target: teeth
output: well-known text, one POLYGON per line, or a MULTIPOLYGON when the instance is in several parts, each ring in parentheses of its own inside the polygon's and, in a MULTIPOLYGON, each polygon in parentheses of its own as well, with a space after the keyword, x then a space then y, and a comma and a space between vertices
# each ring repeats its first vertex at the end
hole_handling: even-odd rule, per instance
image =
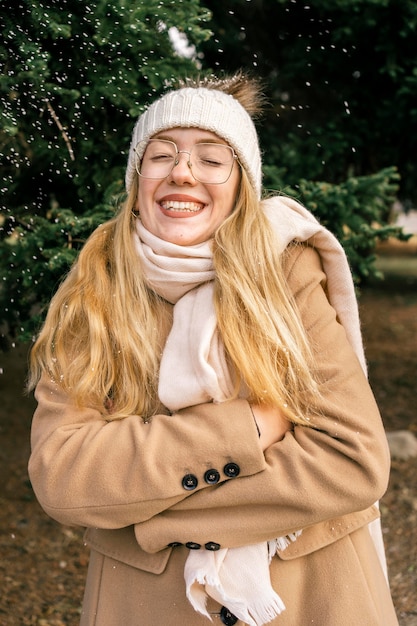
POLYGON ((161 206, 166 210, 178 211, 191 212, 196 212, 202 209, 203 205, 198 203, 192 202, 167 201, 165 202, 161 202, 161 206))

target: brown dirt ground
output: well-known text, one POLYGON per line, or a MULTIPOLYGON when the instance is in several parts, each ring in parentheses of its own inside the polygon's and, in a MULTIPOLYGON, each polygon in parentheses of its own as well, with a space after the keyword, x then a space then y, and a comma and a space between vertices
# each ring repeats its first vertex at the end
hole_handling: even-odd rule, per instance
MULTIPOLYGON (((0 626, 74 626, 78 624, 88 557, 80 529, 59 526, 45 515, 35 500, 27 475, 30 422, 34 407, 33 399, 25 397, 22 390, 26 363, 26 346, 20 346, 0 355, 0 438, 0 474, 3 478, 0 485, 0 626)), ((394 275, 388 271, 384 283, 363 287, 360 300, 363 330, 370 372, 370 378, 387 430, 407 429, 417 434, 415 395, 417 367, 417 272, 398 270, 398 263, 394 275)), ((406 461, 393 460, 389 488, 381 503, 383 526, 392 593, 401 626, 417 626, 417 495, 416 491, 417 457, 406 461)), ((385 259, 407 255, 411 264, 417 262, 417 250, 409 246, 400 250, 383 250, 385 259)))

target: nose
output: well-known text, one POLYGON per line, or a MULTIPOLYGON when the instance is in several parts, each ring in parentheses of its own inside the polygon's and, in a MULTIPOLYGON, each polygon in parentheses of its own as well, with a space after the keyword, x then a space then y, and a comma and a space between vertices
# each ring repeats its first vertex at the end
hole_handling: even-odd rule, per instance
POLYGON ((169 179, 178 184, 186 184, 184 183, 192 184, 196 182, 192 174, 191 167, 190 156, 190 152, 184 150, 182 151, 178 151, 174 165, 169 176, 169 179), (186 155, 185 158, 180 158, 184 155, 186 155))

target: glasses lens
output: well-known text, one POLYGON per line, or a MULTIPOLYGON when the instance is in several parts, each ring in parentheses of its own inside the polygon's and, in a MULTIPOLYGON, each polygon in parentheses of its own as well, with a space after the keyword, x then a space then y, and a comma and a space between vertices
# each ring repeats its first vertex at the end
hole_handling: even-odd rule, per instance
POLYGON ((221 144, 207 143, 199 143, 194 146, 191 151, 190 157, 192 172, 195 178, 201 182, 211 184, 220 184, 226 182, 230 176, 234 161, 234 152, 229 146, 221 144))
MULTIPOLYGON (((144 177, 154 179, 163 179, 169 175, 175 163, 177 152, 176 145, 172 142, 164 140, 156 140, 152 139, 147 142, 146 147, 141 160, 136 164, 136 168, 139 174, 144 177)), ((143 149, 141 141, 138 146, 139 155, 143 149)))

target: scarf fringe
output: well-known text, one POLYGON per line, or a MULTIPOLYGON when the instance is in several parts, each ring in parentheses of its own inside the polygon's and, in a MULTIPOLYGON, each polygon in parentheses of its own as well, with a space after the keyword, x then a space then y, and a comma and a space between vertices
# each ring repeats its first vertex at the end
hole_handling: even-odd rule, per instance
POLYGON ((188 588, 186 594, 188 599, 195 610, 212 621, 212 619, 206 608, 208 596, 206 591, 209 591, 209 595, 227 607, 228 610, 249 626, 262 626, 272 621, 286 609, 285 605, 280 597, 272 588, 259 590, 264 596, 248 603, 225 596, 222 586, 219 580, 214 580, 211 576, 205 575, 201 570, 196 573, 195 583, 188 588))
POLYGON ((262 626, 272 621, 285 610, 285 605, 272 586, 269 573, 269 563, 278 550, 283 550, 296 540, 302 531, 298 531, 268 542, 238 548, 224 549, 210 553, 195 551, 190 553, 187 559, 184 572, 187 598, 195 610, 211 620, 211 617, 207 610, 207 598, 212 598, 249 626, 262 626), (236 566, 240 568, 237 573, 236 566))
POLYGON ((268 542, 268 549, 269 563, 278 551, 282 551, 286 549, 290 544, 296 541, 298 537, 302 534, 302 530, 298 530, 285 536, 279 537, 275 539, 268 542))
MULTIPOLYGON (((262 626, 272 621, 285 610, 285 606, 281 598, 274 592, 273 596, 266 598, 267 602, 257 601, 251 606, 247 606, 248 614, 252 618, 254 626, 262 626)), ((247 623, 252 626, 251 622, 247 623)))

